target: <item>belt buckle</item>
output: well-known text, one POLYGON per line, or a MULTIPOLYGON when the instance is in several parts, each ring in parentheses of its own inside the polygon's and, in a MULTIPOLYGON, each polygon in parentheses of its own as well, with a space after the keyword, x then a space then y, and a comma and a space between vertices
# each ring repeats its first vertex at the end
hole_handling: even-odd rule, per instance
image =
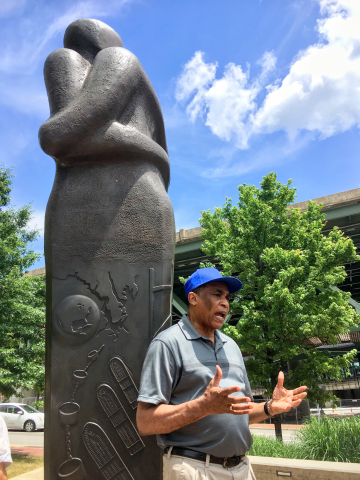
POLYGON ((223 467, 226 468, 231 468, 238 465, 241 461, 241 456, 236 456, 234 457, 225 457, 223 463, 223 467), (229 462, 229 466, 228 464, 229 462))

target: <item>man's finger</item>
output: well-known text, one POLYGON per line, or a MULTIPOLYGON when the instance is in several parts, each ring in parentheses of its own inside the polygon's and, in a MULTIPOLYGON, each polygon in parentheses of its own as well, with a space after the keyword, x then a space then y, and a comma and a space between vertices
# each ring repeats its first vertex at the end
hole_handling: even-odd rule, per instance
POLYGON ((241 411, 247 410, 251 410, 253 409, 253 405, 245 404, 232 404, 232 411, 236 412, 241 411))
POLYGON ((300 387, 299 387, 293 390, 293 394, 296 395, 301 393, 305 391, 307 388, 306 386, 302 386, 300 387))
POLYGON ((301 400, 307 396, 307 393, 306 392, 301 394, 295 395, 292 397, 292 401, 294 401, 301 400))
POLYGON ((284 373, 281 371, 280 370, 278 377, 277 387, 282 388, 283 388, 284 380, 284 373))
POLYGON ((237 411, 233 410, 231 413, 235 415, 240 415, 251 414, 252 412, 252 410, 251 409, 247 409, 245 410, 241 410, 237 411))
MULTIPOLYGON (((225 396, 228 396, 232 394, 233 393, 241 391, 241 388, 238 386, 231 386, 233 387, 228 387, 223 389, 221 393, 225 396)), ((243 398, 241 397, 233 397, 236 398, 243 398)))
POLYGON ((232 404, 237 404, 250 403, 251 401, 252 400, 248 397, 229 397, 228 401, 229 400, 232 404))
POLYGON ((219 365, 216 365, 216 369, 217 371, 215 376, 213 380, 213 387, 219 387, 219 384, 222 377, 222 371, 219 365))

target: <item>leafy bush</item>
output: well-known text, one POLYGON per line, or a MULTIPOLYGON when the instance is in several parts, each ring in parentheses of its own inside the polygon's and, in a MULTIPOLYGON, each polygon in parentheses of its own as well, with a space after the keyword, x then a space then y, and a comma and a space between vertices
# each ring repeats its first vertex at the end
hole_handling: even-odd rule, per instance
POLYGON ((44 406, 44 401, 40 400, 38 401, 36 401, 31 404, 34 406, 37 410, 38 408, 38 410, 43 408, 44 406))
POLYGON ((355 416, 342 419, 326 418, 320 419, 313 417, 307 425, 296 433, 297 441, 292 443, 285 444, 275 439, 253 435, 254 442, 249 452, 249 455, 285 458, 314 460, 344 462, 360 463, 360 417, 355 416))

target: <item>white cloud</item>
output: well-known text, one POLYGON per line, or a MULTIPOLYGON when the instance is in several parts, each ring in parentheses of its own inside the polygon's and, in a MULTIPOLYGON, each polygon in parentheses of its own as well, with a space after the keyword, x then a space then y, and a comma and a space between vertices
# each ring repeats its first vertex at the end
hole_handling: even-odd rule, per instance
POLYGON ((187 101, 187 112, 191 121, 202 118, 211 131, 221 139, 233 142, 238 148, 245 149, 249 147, 249 138, 256 134, 286 131, 292 140, 301 131, 317 132, 323 138, 360 126, 360 0, 318 0, 323 18, 319 19, 317 26, 319 41, 297 54, 285 78, 276 80, 271 85, 265 85, 269 74, 275 70, 276 58, 271 52, 266 52, 259 62, 262 68, 261 73, 252 81, 248 69, 245 73, 241 66, 230 63, 226 66, 223 75, 220 79, 216 78, 217 63, 208 64, 204 61, 202 53, 198 52, 186 65, 177 85, 176 97, 178 101, 187 101), (262 103, 258 100, 261 92, 265 97, 262 103), (191 83, 187 84, 185 79, 199 79, 191 83), (198 77, 196 69, 202 72, 198 77))
POLYGON ((203 52, 197 51, 192 59, 185 65, 182 73, 177 82, 176 99, 180 101, 182 100, 186 100, 195 92, 200 91, 206 88, 214 81, 217 67, 217 63, 213 64, 206 64, 203 59, 203 52))
POLYGON ((263 85, 268 73, 275 67, 276 60, 272 52, 266 52, 259 62, 262 68, 260 75, 250 84, 249 79, 249 71, 244 72, 241 66, 230 63, 226 66, 223 77, 219 79, 215 79, 217 63, 211 64, 205 63, 202 52, 196 52, 194 56, 186 65, 177 83, 176 98, 180 102, 188 99, 193 96, 186 109, 191 121, 195 121, 197 117, 206 116, 205 124, 210 127, 211 131, 220 138, 228 141, 234 139, 240 148, 246 148, 249 134, 248 123, 249 114, 256 109, 255 99, 263 85))
POLYGON ((265 142, 259 150, 250 154, 243 158, 243 151, 239 156, 239 150, 234 149, 229 151, 219 152, 218 158, 215 167, 211 166, 200 171, 199 175, 205 178, 215 180, 237 176, 241 176, 250 172, 257 171, 265 168, 272 169, 276 166, 281 164, 290 159, 309 144, 314 134, 308 133, 290 142, 284 138, 280 138, 267 143, 265 142))
MULTIPOLYGON (((67 7, 62 3, 54 7, 41 9, 37 7, 28 8, 27 14, 21 17, 9 27, 0 31, 0 42, 2 46, 0 53, 0 69, 2 73, 0 83, 1 94, 0 99, 1 103, 23 113, 34 114, 44 119, 48 116, 49 111, 47 97, 42 75, 37 69, 44 61, 47 55, 55 46, 54 40, 59 34, 63 35, 67 26, 73 21, 79 18, 101 18, 121 12, 126 6, 137 0, 81 0, 73 3, 69 3, 67 7)), ((15 15, 17 9, 24 5, 27 0, 7 0, 8 12, 15 15)), ((0 5, 0 16, 5 11, 0 5)))
POLYGON ((44 235, 44 229, 45 215, 45 211, 34 211, 32 215, 32 217, 28 225, 29 230, 39 230, 40 237, 41 239, 44 235))
POLYGON ((100 18, 114 14, 127 5, 133 2, 133 0, 112 0, 106 1, 83 0, 74 3, 65 10, 65 13, 61 13, 55 9, 52 9, 52 17, 50 18, 46 15, 42 15, 37 10, 26 16, 26 19, 19 23, 16 33, 10 39, 4 39, 4 43, 0 55, 0 70, 4 72, 14 73, 18 72, 27 75, 31 74, 35 69, 40 61, 44 61, 44 51, 47 44, 57 35, 64 32, 67 26, 73 21, 80 18, 100 18))
POLYGON ((11 15, 17 14, 18 15, 22 13, 27 2, 27 0, 3 0, 0 4, 0 17, 5 17, 11 15))
POLYGON ((191 207, 195 204, 190 205, 191 202, 185 200, 186 205, 176 209, 174 213, 175 218, 176 230, 177 233, 181 228, 186 230, 194 228, 199 227, 199 223, 198 221, 200 217, 200 212, 191 207))
POLYGON ((320 37, 319 44, 311 46, 299 54, 287 75, 278 86, 274 86, 265 99, 264 103, 253 118, 254 131, 270 132, 281 130, 287 131, 290 137, 294 137, 300 130, 318 131, 322 137, 328 137, 337 133, 345 131, 354 126, 358 126, 360 121, 360 2, 356 0, 341 0, 335 1, 321 0, 321 11, 328 16, 318 22, 318 29, 320 37))
MULTIPOLYGON (((44 121, 49 115, 49 107, 47 94, 43 82, 40 84, 30 81, 25 82, 23 78, 18 76, 15 80, 15 82, 11 75, 9 79, 4 76, 0 81, 0 90, 3 92, 0 100, 2 104, 23 113, 35 115, 44 121)), ((27 77, 26 80, 30 80, 27 77)))

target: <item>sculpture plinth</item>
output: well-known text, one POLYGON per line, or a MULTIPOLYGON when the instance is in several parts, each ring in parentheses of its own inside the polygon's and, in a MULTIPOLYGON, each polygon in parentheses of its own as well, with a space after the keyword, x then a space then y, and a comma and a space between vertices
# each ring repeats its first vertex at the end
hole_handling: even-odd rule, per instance
POLYGON ((161 455, 154 437, 140 438, 136 428, 136 400, 142 365, 148 345, 157 332, 170 325, 171 317, 174 234, 173 210, 168 195, 169 167, 162 113, 155 93, 137 58, 122 47, 121 39, 109 26, 94 20, 78 20, 68 27, 64 40, 65 48, 52 53, 45 63, 45 76, 52 116, 40 129, 40 145, 57 163, 56 177, 46 211, 45 230, 45 248, 47 279, 47 341, 46 376, 45 480, 63 479, 74 480, 157 480, 162 478, 161 455))

